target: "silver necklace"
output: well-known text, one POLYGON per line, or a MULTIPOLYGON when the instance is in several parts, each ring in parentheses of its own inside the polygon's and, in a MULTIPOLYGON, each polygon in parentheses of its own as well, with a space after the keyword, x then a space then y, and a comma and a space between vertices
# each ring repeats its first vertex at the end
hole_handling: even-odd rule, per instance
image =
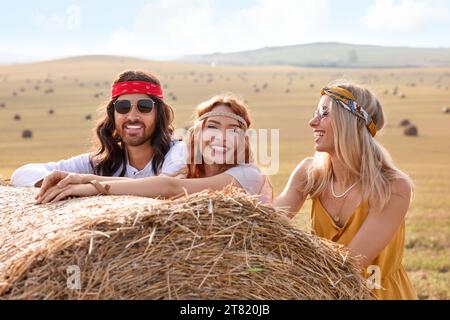
POLYGON ((341 195, 337 195, 335 194, 333 184, 334 186, 333 174, 331 177, 331 192, 334 198, 341 198, 347 195, 350 190, 357 185, 359 181, 357 181, 352 185, 343 193, 341 195))

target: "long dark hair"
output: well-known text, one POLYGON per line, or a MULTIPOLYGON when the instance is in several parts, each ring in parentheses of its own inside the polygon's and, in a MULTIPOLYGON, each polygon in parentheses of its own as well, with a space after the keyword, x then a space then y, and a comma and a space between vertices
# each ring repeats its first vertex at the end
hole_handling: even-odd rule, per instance
MULTIPOLYGON (((111 99, 103 109, 107 111, 104 117, 96 126, 95 131, 96 140, 95 147, 96 150, 91 157, 90 161, 94 174, 104 176, 112 176, 122 166, 119 176, 124 176, 126 171, 126 156, 125 147, 121 139, 117 134, 115 129, 114 108, 113 104, 116 99, 111 99)), ((157 97, 151 96, 155 103, 157 115, 155 129, 151 138, 150 143, 153 148, 154 153, 152 161, 152 172, 157 175, 162 166, 165 157, 171 146, 172 137, 174 130, 173 124, 174 115, 172 107, 157 97)), ((130 81, 143 81, 156 84, 161 86, 160 81, 153 75, 147 72, 141 71, 128 70, 119 74, 113 84, 130 81)))

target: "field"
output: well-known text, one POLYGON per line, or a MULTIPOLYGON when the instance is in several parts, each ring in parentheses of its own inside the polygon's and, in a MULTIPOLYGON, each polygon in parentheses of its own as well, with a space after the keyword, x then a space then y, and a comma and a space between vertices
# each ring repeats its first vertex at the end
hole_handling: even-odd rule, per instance
MULTIPOLYGON (((390 151, 397 165, 411 176, 416 185, 415 197, 407 216, 407 234, 404 264, 421 299, 450 299, 450 113, 444 114, 442 108, 450 105, 450 68, 360 69, 310 69, 290 67, 218 67, 168 62, 155 62, 119 57, 88 56, 77 58, 22 65, 0 66, 0 177, 9 178, 15 168, 26 163, 58 160, 91 150, 92 130, 99 114, 97 110, 108 98, 110 84, 118 72, 127 69, 145 69, 157 74, 164 84, 168 102, 174 107, 176 114, 176 127, 181 128, 190 124, 195 105, 217 93, 231 91, 243 97, 251 108, 254 128, 280 129, 280 166, 277 174, 270 176, 276 192, 280 192, 297 163, 313 153, 313 140, 308 121, 317 104, 320 88, 333 79, 342 78, 368 85, 381 98, 388 122, 386 127, 376 138, 390 151), (418 137, 406 137, 398 123, 405 117, 418 127, 418 137), (24 129, 32 130, 32 139, 21 138, 24 129), (87 114, 93 115, 92 122, 85 119, 87 114), (17 114, 21 120, 13 120, 17 114)), ((309 227, 309 202, 296 217, 297 224, 304 229, 309 227)))

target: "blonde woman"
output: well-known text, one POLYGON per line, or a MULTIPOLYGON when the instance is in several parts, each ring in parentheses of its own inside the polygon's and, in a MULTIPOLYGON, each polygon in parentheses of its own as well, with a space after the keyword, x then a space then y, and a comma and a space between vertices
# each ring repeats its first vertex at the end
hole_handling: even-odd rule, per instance
POLYGON ((193 127, 189 129, 187 145, 187 179, 181 179, 169 176, 161 176, 144 178, 136 180, 103 181, 92 175, 82 175, 54 172, 44 180, 43 185, 37 197, 37 203, 53 202, 72 196, 90 196, 100 194, 123 195, 130 195, 168 198, 186 193, 195 193, 205 189, 220 190, 231 184, 244 190, 249 194, 258 195, 261 202, 270 203, 272 199, 272 188, 268 179, 254 163, 247 133, 251 123, 250 117, 247 106, 241 101, 229 95, 218 95, 199 105, 196 112, 197 118, 193 127))
POLYGON ((380 102, 372 92, 355 84, 339 83, 322 89, 318 107, 309 123, 313 131, 316 152, 314 156, 303 160, 293 172, 284 190, 274 201, 274 206, 286 208, 294 216, 300 209, 308 196, 312 199, 312 229, 315 234, 346 246, 353 255, 359 258, 360 265, 365 274, 369 278, 374 296, 379 299, 415 299, 416 295, 402 264, 402 260, 405 232, 405 217, 410 203, 413 186, 411 179, 394 165, 388 153, 374 138, 376 134, 384 125, 383 111, 380 102))

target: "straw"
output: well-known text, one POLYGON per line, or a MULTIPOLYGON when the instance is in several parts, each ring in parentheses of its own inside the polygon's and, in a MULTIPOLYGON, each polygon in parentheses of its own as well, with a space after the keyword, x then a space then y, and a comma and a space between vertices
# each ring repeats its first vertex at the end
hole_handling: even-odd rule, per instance
POLYGON ((283 212, 257 202, 257 198, 249 196, 238 189, 230 187, 218 192, 206 191, 172 200, 158 200, 140 197, 122 196, 101 196, 70 199, 52 204, 34 205, 34 199, 37 189, 0 186, 0 299, 369 299, 370 295, 365 280, 361 277, 355 262, 343 247, 298 229, 285 217, 283 212), (80 287, 68 286, 69 282, 75 279, 79 280, 80 287), (79 267, 80 274, 68 272, 79 267))

